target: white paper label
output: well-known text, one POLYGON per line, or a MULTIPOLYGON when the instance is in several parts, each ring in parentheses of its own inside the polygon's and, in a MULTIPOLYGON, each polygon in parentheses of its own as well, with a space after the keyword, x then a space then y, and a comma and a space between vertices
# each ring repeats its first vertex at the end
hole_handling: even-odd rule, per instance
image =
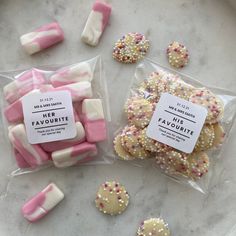
POLYGON ((194 148, 203 126, 207 115, 207 110, 203 107, 167 93, 163 93, 158 103, 157 103, 155 111, 149 125, 147 129, 147 136, 160 142, 166 144, 170 146, 186 153, 191 153, 194 148))
POLYGON ((24 119, 28 141, 32 144, 42 143, 61 140, 74 138, 76 135, 76 128, 74 118, 72 103, 71 94, 67 91, 60 91, 41 93, 36 91, 23 97, 22 102, 23 109, 24 119))

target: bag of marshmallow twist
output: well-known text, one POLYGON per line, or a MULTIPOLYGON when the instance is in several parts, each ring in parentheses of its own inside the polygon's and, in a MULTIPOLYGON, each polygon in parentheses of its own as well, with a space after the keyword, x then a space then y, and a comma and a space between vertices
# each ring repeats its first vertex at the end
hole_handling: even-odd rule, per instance
POLYGON ((12 153, 12 160, 14 168, 12 171, 12 175, 25 173, 41 169, 46 167, 53 166, 60 168, 84 164, 111 163, 112 159, 108 157, 109 155, 108 145, 109 135, 108 131, 110 119, 106 82, 100 56, 93 59, 63 66, 48 66, 33 68, 27 70, 1 73, 0 77, 2 90, 1 95, 3 103, 1 107, 2 115, 2 119, 5 135, 5 143, 9 145, 9 157, 12 153))
POLYGON ((232 125, 235 117, 236 107, 236 95, 232 92, 221 89, 206 86, 195 80, 170 69, 165 68, 150 60, 146 60, 136 68, 135 76, 131 84, 129 93, 124 104, 123 115, 120 123, 121 125, 115 135, 114 141, 114 150, 121 160, 134 161, 140 165, 148 160, 153 161, 158 168, 164 173, 178 182, 186 183, 203 193, 207 191, 214 171, 214 166, 220 156, 225 145, 232 125))

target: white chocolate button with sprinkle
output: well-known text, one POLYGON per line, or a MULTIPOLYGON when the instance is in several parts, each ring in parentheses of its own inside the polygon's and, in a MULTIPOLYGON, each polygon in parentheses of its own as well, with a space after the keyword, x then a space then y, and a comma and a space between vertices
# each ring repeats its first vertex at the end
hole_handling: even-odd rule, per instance
POLYGON ((146 134, 146 132, 147 128, 144 128, 140 133, 140 142, 142 146, 146 151, 155 152, 165 152, 170 150, 172 148, 167 145, 159 142, 153 139, 148 137, 146 134))
POLYGON ((197 180, 201 178, 204 174, 208 173, 209 165, 209 159, 208 155, 204 152, 200 152, 198 153, 193 153, 188 156, 189 169, 188 173, 188 177, 194 180, 197 180))
POLYGON ((189 98, 191 95, 194 88, 190 85, 181 80, 179 80, 174 77, 169 77, 171 78, 167 80, 167 86, 166 84, 167 89, 166 89, 168 93, 186 100, 189 100, 189 98))
POLYGON ((214 147, 218 147, 223 143, 225 136, 225 132, 222 126, 218 123, 217 123, 213 125, 214 131, 214 136, 213 145, 214 147))
POLYGON ((120 141, 121 136, 119 133, 115 138, 113 142, 114 144, 114 149, 117 154, 121 159, 126 160, 132 160, 136 158, 134 157, 123 148, 121 144, 121 139, 120 141))
POLYGON ((148 50, 150 45, 149 40, 146 39, 145 36, 139 33, 129 33, 125 35, 115 43, 115 45, 113 49, 113 58, 120 62, 125 63, 135 63, 139 60, 143 58, 146 54, 148 50))
POLYGON ((209 90, 205 88, 194 89, 192 96, 191 94, 189 101, 191 102, 205 107, 208 111, 207 117, 205 122, 210 124, 217 123, 223 116, 224 110, 224 106, 222 101, 219 97, 214 94, 209 90))
POLYGON ((143 128, 147 126, 149 123, 154 112, 154 105, 147 100, 143 98, 138 97, 134 97, 130 99, 129 98, 125 105, 125 113, 127 114, 128 122, 132 124, 139 128, 143 128))
POLYGON ((145 95, 148 100, 149 100, 149 97, 153 97, 154 102, 158 102, 159 99, 161 95, 161 93, 166 92, 166 88, 167 80, 163 79, 163 74, 158 72, 154 72, 150 74, 148 78, 141 82, 138 89, 138 92, 145 95))
POLYGON ((156 159, 156 161, 159 167, 166 173, 170 175, 175 175, 188 176, 189 167, 189 163, 187 159, 187 155, 183 155, 185 154, 176 150, 173 150, 168 152, 160 154, 157 154, 156 159))
POLYGON ((126 126, 123 130, 121 136, 121 144, 123 148, 133 156, 136 158, 142 159, 149 158, 150 156, 148 152, 144 149, 140 142, 140 130, 138 129, 133 125, 134 126, 126 126))
POLYGON ((212 125, 204 125, 202 129, 196 144, 194 150, 194 151, 198 152, 199 151, 204 151, 209 149, 212 148, 213 144, 213 143, 215 136, 214 126, 212 125))
POLYGON ((137 236, 170 236, 170 231, 168 227, 168 224, 164 222, 164 220, 160 218, 151 218, 149 219, 144 221, 140 226, 137 232, 137 236))
POLYGON ((189 58, 189 56, 187 48, 183 45, 177 42, 174 42, 170 44, 167 49, 167 54, 168 60, 171 66, 175 67, 176 68, 181 68, 188 64, 189 58))
POLYGON ((124 187, 119 183, 115 181, 111 181, 103 183, 98 190, 95 202, 96 206, 99 210, 105 214, 113 215, 117 215, 122 213, 127 207, 129 202, 129 197, 128 193, 124 187))
POLYGON ((172 151, 165 153, 162 154, 164 155, 157 155, 156 159, 157 163, 162 170, 166 173, 170 175, 178 175, 189 178, 189 179, 198 180, 208 172, 210 162, 208 157, 206 153, 204 152, 194 152, 190 154, 183 153, 176 150, 177 151, 172 151))

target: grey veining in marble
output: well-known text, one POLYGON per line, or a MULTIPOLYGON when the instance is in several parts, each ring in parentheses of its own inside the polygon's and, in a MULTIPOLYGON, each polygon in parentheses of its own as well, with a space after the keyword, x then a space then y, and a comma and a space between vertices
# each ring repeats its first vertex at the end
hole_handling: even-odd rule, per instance
MULTIPOLYGON (((61 170, 49 169, 36 173, 15 178, 9 182, 6 176, 11 170, 10 156, 7 148, 4 144, 2 132, 0 142, 1 151, 0 174, 0 190, 1 194, 0 205, 0 236, 34 236, 38 235, 63 236, 90 236, 94 235, 101 236, 135 235, 139 222, 148 217, 163 216, 169 224, 173 236, 236 236, 236 210, 236 144, 236 132, 235 125, 222 158, 217 165, 217 171, 208 195, 204 195, 192 189, 169 180, 153 167, 148 165, 143 168, 138 167, 119 161, 110 166, 92 166, 76 167, 61 170), (52 181, 56 182, 65 193, 66 197, 46 218, 35 224, 30 224, 23 219, 20 213, 20 207, 28 198, 52 181), (94 206, 94 199, 99 183, 110 179, 116 179, 125 185, 129 192, 131 197, 130 205, 125 213, 117 217, 110 217, 102 215, 94 206), (7 197, 3 194, 8 190, 7 197)), ((170 41, 175 40, 182 42, 189 48, 191 57, 189 65, 183 71, 204 83, 229 89, 236 90, 236 49, 235 45, 236 33, 236 9, 226 1, 220 0, 118 0, 109 0, 113 7, 112 17, 99 45, 95 49, 85 45, 80 41, 80 35, 92 4, 92 0, 57 0, 53 1, 7 0, 0 0, 0 71, 19 69, 36 65, 53 64, 75 62, 101 54, 104 61, 110 94, 116 92, 111 98, 111 111, 115 123, 118 119, 128 86, 136 65, 122 65, 111 59, 111 53, 113 45, 117 38, 130 31, 144 32, 149 38, 152 45, 148 56, 166 66, 165 50, 170 41), (63 43, 31 57, 22 50, 19 43, 19 36, 37 27, 54 20, 58 20, 65 32, 66 39, 63 43)))

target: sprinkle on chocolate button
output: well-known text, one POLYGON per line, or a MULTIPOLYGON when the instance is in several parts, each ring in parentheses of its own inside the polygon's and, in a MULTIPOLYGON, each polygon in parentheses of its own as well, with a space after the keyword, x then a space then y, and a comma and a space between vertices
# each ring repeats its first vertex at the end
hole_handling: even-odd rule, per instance
POLYGON ((142 222, 137 232, 137 236, 170 236, 170 231, 168 227, 168 224, 164 222, 164 220, 160 218, 151 218, 142 222))
POLYGON ((149 123, 151 119, 155 109, 155 107, 152 103, 145 99, 140 97, 133 97, 129 99, 128 99, 125 105, 124 109, 127 116, 129 122, 139 128, 143 128, 147 126, 149 123))
POLYGON ((214 129, 214 135, 213 146, 217 148, 218 147, 223 143, 225 136, 225 132, 222 126, 218 123, 217 123, 213 125, 214 129))
POLYGON ((149 45, 149 40, 146 39, 145 36, 139 33, 129 33, 125 35, 122 38, 117 41, 113 49, 113 58, 120 62, 125 63, 135 63, 139 60, 143 58, 146 54, 149 48, 150 44, 149 45))
POLYGON ((189 99, 190 102, 200 105, 206 108, 208 112, 205 123, 213 124, 216 123, 222 119, 224 111, 224 105, 222 100, 216 95, 209 90, 205 88, 197 88, 199 89, 195 89, 189 99))
POLYGON ((197 142, 195 146, 194 151, 204 151, 209 149, 212 148, 214 139, 215 139, 215 135, 214 126, 210 124, 205 124, 207 125, 204 125, 198 138, 197 142))
POLYGON ((170 44, 167 49, 167 54, 168 60, 171 66, 175 67, 176 68, 182 68, 188 64, 189 58, 189 54, 187 48, 183 45, 177 42, 174 42, 170 44))
POLYGON ((158 155, 156 158, 157 163, 162 170, 166 173, 170 175, 179 175, 196 181, 197 180, 204 176, 208 171, 210 163, 208 156, 205 152, 194 152, 190 154, 188 154, 181 152, 173 150, 162 155, 158 155))
POLYGON ((135 157, 133 156, 122 147, 121 142, 121 134, 118 134, 115 138, 113 142, 114 146, 114 149, 118 156, 123 160, 127 160, 127 161, 135 159, 135 157))
POLYGON ((161 152, 165 152, 171 150, 171 149, 172 148, 167 145, 159 142, 153 139, 148 137, 146 134, 147 127, 140 131, 140 142, 143 148, 147 151, 157 153, 161 152))
POLYGON ((150 153, 144 149, 140 142, 140 134, 141 130, 140 130, 136 127, 133 125, 131 126, 126 126, 123 130, 121 134, 121 144, 123 148, 133 156, 140 159, 150 158, 150 153))
POLYGON ((113 215, 117 215, 122 213, 127 207, 129 202, 129 197, 128 193, 124 187, 124 186, 119 183, 115 181, 108 181, 100 185, 100 186, 96 196, 95 204, 98 209, 105 214, 113 215))

